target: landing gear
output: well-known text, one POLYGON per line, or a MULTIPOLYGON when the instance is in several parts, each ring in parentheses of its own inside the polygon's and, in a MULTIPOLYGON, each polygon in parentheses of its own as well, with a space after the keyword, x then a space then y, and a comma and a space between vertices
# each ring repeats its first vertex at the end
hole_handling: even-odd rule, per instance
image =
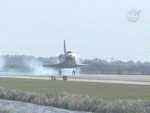
POLYGON ((74 69, 72 72, 72 75, 75 75, 76 73, 74 69))
POLYGON ((76 73, 76 71, 77 70, 73 69, 72 73, 72 77, 73 75, 76 80, 76 75, 75 77, 76 73))

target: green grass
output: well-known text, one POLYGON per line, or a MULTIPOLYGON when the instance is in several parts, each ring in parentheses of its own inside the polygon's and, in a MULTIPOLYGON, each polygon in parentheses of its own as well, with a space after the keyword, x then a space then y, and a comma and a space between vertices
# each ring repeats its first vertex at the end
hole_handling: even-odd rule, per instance
POLYGON ((8 110, 0 110, 0 113, 12 113, 8 110))
POLYGON ((64 92, 66 92, 70 94, 88 95, 94 97, 100 97, 106 99, 119 99, 117 98, 124 99, 139 99, 150 100, 150 86, 138 85, 132 85, 114 84, 96 83, 82 82, 78 82, 60 81, 56 81, 42 80, 38 80, 24 79, 0 78, 0 87, 19 90, 24 91, 36 93, 41 95, 50 94, 61 94, 64 92))
POLYGON ((4 99, 15 100, 19 101, 28 102, 41 105, 52 106, 66 109, 84 111, 88 111, 98 113, 149 113, 150 103, 150 86, 136 85, 130 85, 112 84, 96 83, 82 82, 56 81, 42 80, 20 79, 15 79, 1 78, 0 81, 0 99, 4 99), (96 97, 101 97, 99 98, 96 97))

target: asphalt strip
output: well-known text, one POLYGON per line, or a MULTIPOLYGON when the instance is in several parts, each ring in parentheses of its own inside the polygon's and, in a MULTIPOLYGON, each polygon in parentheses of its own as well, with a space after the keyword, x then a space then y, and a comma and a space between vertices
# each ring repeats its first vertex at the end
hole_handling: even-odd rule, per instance
MULTIPOLYGON (((70 79, 69 77, 67 81, 80 82, 92 82, 101 83, 116 84, 122 84, 137 85, 150 85, 150 82, 148 81, 139 81, 129 80, 131 79, 127 80, 117 80, 113 79, 115 80, 106 79, 100 80, 89 79, 85 78, 87 79, 81 78, 83 79, 77 78, 76 79, 71 77, 70 79)), ((40 80, 51 80, 49 76, 0 76, 0 78, 12 78, 25 79, 40 80)), ((60 77, 58 77, 57 80, 62 80, 62 78, 60 77)))

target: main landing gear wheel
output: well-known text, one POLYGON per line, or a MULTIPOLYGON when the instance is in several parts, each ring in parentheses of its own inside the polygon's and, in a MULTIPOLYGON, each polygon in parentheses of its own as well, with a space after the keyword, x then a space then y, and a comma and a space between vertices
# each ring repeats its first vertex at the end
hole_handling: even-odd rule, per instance
POLYGON ((73 69, 72 74, 76 80, 76 76, 74 75, 76 75, 76 71, 74 70, 73 69))

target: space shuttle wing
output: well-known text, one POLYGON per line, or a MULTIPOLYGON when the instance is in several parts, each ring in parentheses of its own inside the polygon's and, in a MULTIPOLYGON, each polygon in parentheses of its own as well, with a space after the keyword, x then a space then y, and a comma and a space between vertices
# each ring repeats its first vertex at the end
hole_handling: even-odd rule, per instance
POLYGON ((58 64, 54 64, 50 65, 52 64, 43 65, 44 67, 51 68, 70 68, 83 67, 88 65, 86 64, 75 64, 69 65, 64 63, 60 63, 58 64))
POLYGON ((43 65, 44 67, 51 68, 61 68, 62 66, 62 64, 60 63, 58 64, 47 64, 43 65))
POLYGON ((80 67, 88 66, 88 64, 78 64, 75 66, 80 67))

